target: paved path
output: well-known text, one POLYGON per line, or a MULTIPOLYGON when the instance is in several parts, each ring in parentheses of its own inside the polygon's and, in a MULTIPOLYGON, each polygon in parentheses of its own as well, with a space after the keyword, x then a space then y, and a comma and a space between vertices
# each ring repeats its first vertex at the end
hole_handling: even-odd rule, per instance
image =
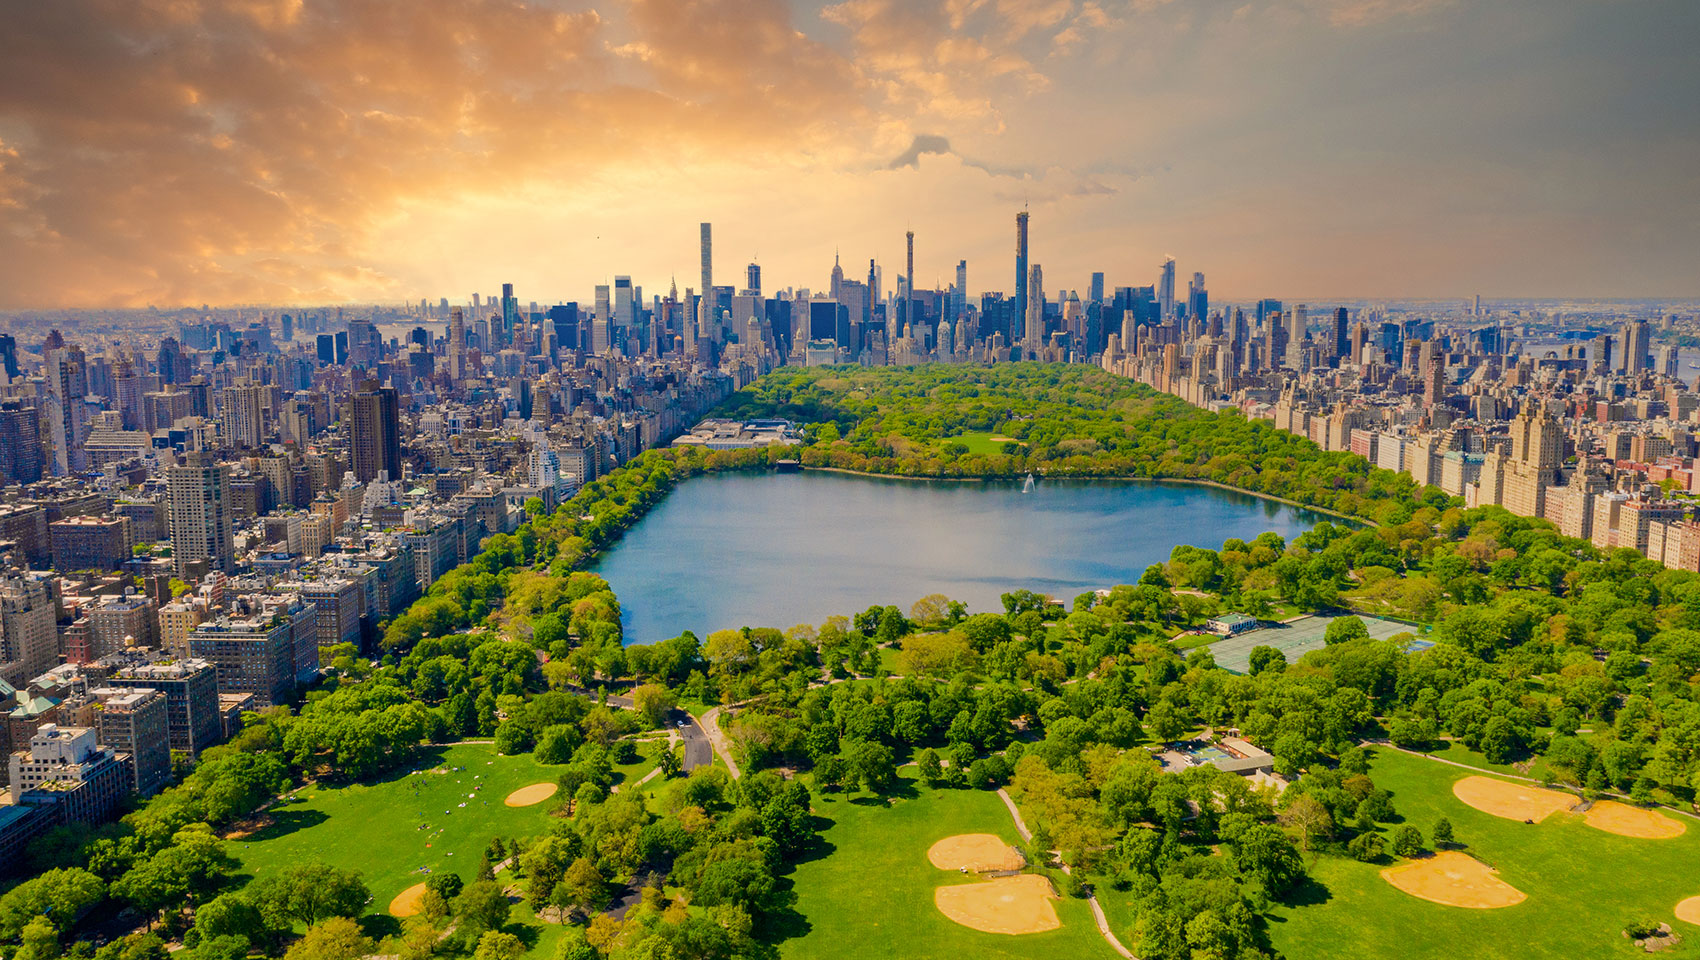
MULTIPOLYGON (((713 749, 710 744, 710 736, 688 712, 678 707, 669 712, 666 723, 670 725, 669 734, 675 730, 684 743, 684 753, 681 768, 682 772, 688 773, 700 767, 712 765, 713 749)), ((621 709, 635 709, 634 701, 628 695, 608 694, 605 699, 609 706, 621 709)), ((593 691, 578 687, 568 686, 566 690, 595 699, 596 695, 593 691)), ((728 755, 727 762, 736 778, 737 772, 728 755)), ((704 720, 709 720, 706 714, 704 720)))
MULTIPOLYGON (((1094 892, 1087 888, 1087 900, 1100 934, 1117 953, 1128 960, 1137 960, 1134 954, 1123 945, 1111 930, 1106 916, 1094 892)), ((1032 833, 1025 823, 1016 804, 1003 787, 995 791, 1010 813, 1017 831, 1024 842, 1031 842, 1032 833)), ((1066 863, 1062 863, 1062 868, 1065 873, 1072 875, 1071 869, 1066 863)))
POLYGON ((712 745, 713 751, 718 752, 725 763, 732 777, 737 780, 742 774, 731 754, 730 745, 719 724, 719 717, 722 707, 714 707, 705 712, 701 719, 701 726, 706 732, 708 743, 712 745))

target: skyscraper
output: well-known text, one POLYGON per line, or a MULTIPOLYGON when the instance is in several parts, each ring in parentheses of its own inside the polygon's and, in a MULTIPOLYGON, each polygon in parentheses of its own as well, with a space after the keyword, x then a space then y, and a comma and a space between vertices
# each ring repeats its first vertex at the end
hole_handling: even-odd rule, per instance
POLYGON ((967 300, 967 260, 959 260, 956 269, 956 291, 951 313, 952 319, 958 319, 965 313, 967 300))
POLYGON ((463 310, 459 307, 455 307, 451 310, 447 345, 450 377, 457 381, 465 378, 466 372, 465 356, 466 344, 466 330, 463 310))
POLYGON ((184 576, 196 560, 205 560, 211 569, 230 573, 234 565, 234 542, 228 470, 204 450, 185 453, 184 462, 167 470, 168 521, 173 557, 179 576, 184 576))
POLYGON ((1028 303, 1024 329, 1024 354, 1022 359, 1033 359, 1026 351, 1037 351, 1043 344, 1045 338, 1044 305, 1045 300, 1041 264, 1033 264, 1030 268, 1030 274, 1026 292, 1028 303))
POLYGON ((1091 274, 1090 294, 1090 302, 1104 303, 1105 274, 1099 270, 1091 274))
POLYGON ((1622 369, 1627 374, 1634 374, 1646 371, 1648 367, 1648 357, 1651 350, 1650 327, 1646 321, 1632 321, 1624 325, 1622 329, 1623 350, 1622 369))
POLYGON ((1195 272, 1189 286, 1187 309, 1187 316, 1195 322, 1202 322, 1207 317, 1209 310, 1208 293, 1205 286, 1205 278, 1203 272, 1195 272))
POLYGON ((1172 320, 1175 316, 1175 275, 1176 265, 1173 258, 1166 258, 1160 269, 1160 275, 1158 285, 1158 293, 1160 316, 1163 321, 1172 320))
POLYGON ((256 450, 260 448, 266 431, 265 412, 269 390, 264 385, 251 383, 238 383, 224 391, 224 438, 228 446, 242 450, 256 450))
POLYGON ((377 380, 366 380, 353 398, 350 434, 354 475, 358 481, 366 484, 377 478, 380 472, 385 472, 390 480, 399 481, 402 476, 399 431, 399 397, 394 387, 382 387, 377 380))
POLYGON ((749 296, 761 297, 761 269, 758 263, 752 262, 746 267, 746 288, 749 296))
MULTIPOLYGON (((1029 247, 1029 213, 1025 209, 1016 215, 1015 274, 1014 318, 1016 323, 1025 324, 1028 297, 1029 247)), ((1012 332, 1012 340, 1017 332, 1025 337, 1025 330, 1012 332)))
POLYGON ((717 332, 719 324, 718 317, 715 311, 715 296, 712 278, 712 223, 702 222, 700 226, 700 248, 701 298, 699 302, 699 335, 718 342, 717 332))
POLYGON ((14 399, 0 402, 0 486, 12 483, 24 484, 35 483, 42 478, 45 458, 40 436, 39 411, 33 406, 28 406, 21 400, 14 399))
POLYGON ((909 229, 906 233, 906 265, 905 274, 907 285, 903 315, 907 327, 913 322, 909 315, 911 305, 915 299, 916 283, 914 272, 914 231, 909 229))
POLYGON ((513 294, 513 283, 503 283, 502 288, 502 298, 501 302, 502 316, 502 327, 501 344, 508 345, 513 344, 515 337, 515 329, 519 322, 518 300, 513 294))
POLYGON ((1340 307, 1334 311, 1334 324, 1332 350, 1336 359, 1342 362, 1356 362, 1359 358, 1351 357, 1348 329, 1348 312, 1346 308, 1340 307))

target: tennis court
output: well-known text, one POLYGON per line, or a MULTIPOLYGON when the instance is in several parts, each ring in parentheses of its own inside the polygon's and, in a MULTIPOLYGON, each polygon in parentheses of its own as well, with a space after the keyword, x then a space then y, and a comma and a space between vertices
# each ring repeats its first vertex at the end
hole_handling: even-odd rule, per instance
MULTIPOLYGON (((1336 618, 1331 616, 1312 616, 1292 622, 1263 627, 1206 645, 1218 665, 1230 671, 1243 674, 1249 672, 1249 654, 1256 646, 1270 646, 1284 653, 1291 663, 1307 652, 1323 648, 1326 628, 1336 618)), ((1371 638, 1384 640, 1402 632, 1416 633, 1417 629, 1407 624, 1366 616, 1360 616, 1371 638)))

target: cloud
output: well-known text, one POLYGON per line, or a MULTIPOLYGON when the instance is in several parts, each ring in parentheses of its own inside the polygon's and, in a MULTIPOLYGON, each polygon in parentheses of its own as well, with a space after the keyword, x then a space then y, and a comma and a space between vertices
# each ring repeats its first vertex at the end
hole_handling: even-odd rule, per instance
POLYGON ((921 155, 939 155, 955 157, 963 166, 982 171, 997 177, 1028 178, 1036 175, 1035 171, 1018 167, 1001 165, 967 157, 953 150, 949 138, 934 134, 917 134, 907 149, 885 165, 885 169, 892 170, 907 168, 919 168, 921 155))
POLYGON ((7 8, 8 53, 0 65, 0 300, 30 305, 277 301, 396 291, 399 280, 374 273, 361 252, 372 230, 405 207, 443 196, 498 195, 537 180, 573 182, 616 164, 668 163, 734 149, 831 149, 846 132, 869 123, 859 77, 848 59, 799 33, 783 0, 629 0, 617 25, 595 12, 515 0, 60 0, 7 8))

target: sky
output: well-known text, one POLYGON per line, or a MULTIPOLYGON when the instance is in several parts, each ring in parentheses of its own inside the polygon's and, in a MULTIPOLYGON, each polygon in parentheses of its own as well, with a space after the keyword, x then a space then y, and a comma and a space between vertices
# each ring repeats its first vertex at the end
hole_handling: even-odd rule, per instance
POLYGON ((1700 3, 1687 0, 606 0, 595 5, 564 0, 0 0, 0 309, 465 300, 512 282, 521 301, 586 300, 615 274, 630 275, 649 295, 698 286, 697 223, 714 222, 716 283, 741 284, 745 264, 760 262, 766 287, 826 287, 835 254, 855 278, 877 257, 889 286, 902 269, 905 230, 915 231, 917 285, 946 285, 966 258, 970 293, 1013 290, 1013 215, 1025 205, 1047 290, 1085 289, 1094 270, 1111 286, 1149 284, 1168 255, 1184 279, 1202 270, 1213 298, 1692 297, 1700 292, 1700 3))

